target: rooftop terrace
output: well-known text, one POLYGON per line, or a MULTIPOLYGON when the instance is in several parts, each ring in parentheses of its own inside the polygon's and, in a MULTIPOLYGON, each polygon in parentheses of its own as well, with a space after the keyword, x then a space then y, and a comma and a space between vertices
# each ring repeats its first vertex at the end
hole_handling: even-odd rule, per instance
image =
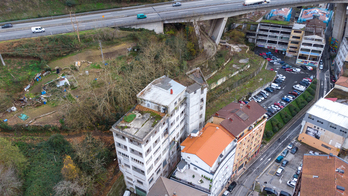
POLYGON ((130 135, 134 136, 139 139, 142 139, 146 137, 155 127, 163 118, 165 114, 140 106, 142 105, 137 105, 136 107, 132 109, 126 114, 117 122, 114 124, 113 128, 118 130, 128 135, 130 135))

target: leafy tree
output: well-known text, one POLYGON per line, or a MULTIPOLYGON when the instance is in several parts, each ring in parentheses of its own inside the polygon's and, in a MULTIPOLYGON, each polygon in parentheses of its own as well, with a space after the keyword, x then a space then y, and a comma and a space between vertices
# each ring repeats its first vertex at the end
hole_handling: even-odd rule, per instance
POLYGON ((16 146, 12 145, 12 143, 6 139, 1 137, 0 138, 0 163, 6 167, 8 168, 13 167, 21 174, 25 168, 27 164, 27 160, 24 155, 20 152, 20 149, 16 146))
POLYGON ((12 167, 5 168, 4 165, 0 165, 0 195, 5 196, 12 196, 21 195, 21 189, 22 183, 20 179, 17 175, 15 169, 12 167))
POLYGON ((311 100, 315 97, 311 96, 308 96, 306 99, 306 100, 309 104, 310 101, 313 101, 311 100))
POLYGON ((265 131, 265 134, 266 138, 270 139, 273 135, 273 132, 269 130, 265 131))
POLYGON ((285 122, 283 123, 286 123, 290 121, 292 117, 286 112, 282 110, 280 113, 280 117, 281 116, 283 121, 285 122))
POLYGON ((273 118, 271 119, 272 129, 273 133, 277 133, 283 126, 283 124, 282 123, 277 120, 279 119, 273 118))
POLYGON ((289 107, 290 112, 293 117, 299 112, 299 109, 295 106, 292 104, 290 104, 289 107))
POLYGON ((315 90, 311 88, 308 88, 307 90, 310 94, 314 96, 315 94, 315 90))
POLYGON ((307 101, 303 99, 296 99, 296 102, 299 107, 299 109, 305 108, 304 107, 307 105, 307 101))
POLYGON ((228 31, 226 34, 226 36, 230 37, 230 39, 233 43, 238 44, 245 44, 245 33, 242 32, 235 29, 234 30, 228 31))
POLYGON ((77 178, 78 178, 79 168, 77 167, 76 166, 73 161, 69 155, 66 155, 66 156, 64 160, 64 164, 62 169, 61 172, 64 178, 64 179, 69 180, 73 180, 77 178))

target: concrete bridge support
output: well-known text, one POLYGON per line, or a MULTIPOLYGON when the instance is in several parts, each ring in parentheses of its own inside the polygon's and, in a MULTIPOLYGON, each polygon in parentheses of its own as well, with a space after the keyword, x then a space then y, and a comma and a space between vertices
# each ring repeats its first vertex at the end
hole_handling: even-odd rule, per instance
POLYGON ((332 37, 337 39, 339 44, 341 43, 344 34, 348 35, 347 34, 348 32, 345 33, 345 27, 347 15, 346 14, 346 9, 348 4, 344 3, 340 4, 336 4, 335 11, 334 22, 334 26, 332 32, 332 37))
POLYGON ((150 30, 152 30, 158 34, 163 33, 164 33, 164 27, 163 22, 157 22, 153 23, 148 23, 136 25, 130 26, 127 27, 138 29, 142 28, 150 30))
POLYGON ((210 29, 208 35, 214 40, 216 44, 219 44, 221 39, 221 37, 225 28, 225 27, 228 17, 223 17, 225 18, 214 19, 212 20, 210 29))
POLYGON ((200 31, 200 28, 196 20, 194 20, 193 23, 196 35, 198 39, 199 49, 202 50, 203 48, 203 44, 200 31))

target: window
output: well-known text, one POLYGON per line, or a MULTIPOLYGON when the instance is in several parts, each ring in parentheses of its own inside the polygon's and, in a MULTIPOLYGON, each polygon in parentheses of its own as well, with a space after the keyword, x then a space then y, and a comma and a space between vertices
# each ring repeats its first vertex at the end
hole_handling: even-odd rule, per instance
POLYGON ((323 122, 319 120, 316 121, 320 123, 323 124, 323 122))
POLYGON ((176 106, 177 105, 177 101, 175 101, 174 105, 176 106))
POLYGON ((138 172, 140 174, 145 175, 145 172, 142 170, 134 166, 132 166, 132 170, 138 172))
POLYGON ((131 167, 127 164, 123 164, 127 167, 129 168, 131 167))
POLYGON ((204 101, 204 99, 202 97, 201 100, 202 104, 204 101))
POLYGON ((152 182, 154 178, 152 178, 149 180, 149 184, 151 184, 151 182, 152 182))
POLYGON ((142 186, 143 184, 143 182, 139 180, 137 180, 137 183, 141 184, 142 186))
POLYGON ((200 110, 204 109, 203 108, 203 106, 200 106, 200 110))
POLYGON ((131 181, 133 181, 133 179, 127 176, 127 179, 131 181))
POLYGON ((204 115, 200 114, 200 118, 202 118, 202 116, 204 115))
POLYGON ((131 160, 141 165, 144 165, 144 163, 138 160, 131 157, 131 160))

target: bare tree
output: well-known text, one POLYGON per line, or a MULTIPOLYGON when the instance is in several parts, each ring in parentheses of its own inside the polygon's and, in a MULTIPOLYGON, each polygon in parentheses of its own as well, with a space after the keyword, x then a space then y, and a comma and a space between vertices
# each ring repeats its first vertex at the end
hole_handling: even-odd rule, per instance
POLYGON ((72 181, 67 181, 63 180, 56 184, 53 189, 54 189, 55 193, 56 196, 63 196, 76 195, 78 196, 85 195, 86 191, 86 187, 79 185, 78 181, 70 182, 72 181))
POLYGON ((0 165, 0 195, 5 196, 11 196, 20 195, 22 183, 18 177, 14 168, 12 167, 6 168, 2 165, 0 165))

